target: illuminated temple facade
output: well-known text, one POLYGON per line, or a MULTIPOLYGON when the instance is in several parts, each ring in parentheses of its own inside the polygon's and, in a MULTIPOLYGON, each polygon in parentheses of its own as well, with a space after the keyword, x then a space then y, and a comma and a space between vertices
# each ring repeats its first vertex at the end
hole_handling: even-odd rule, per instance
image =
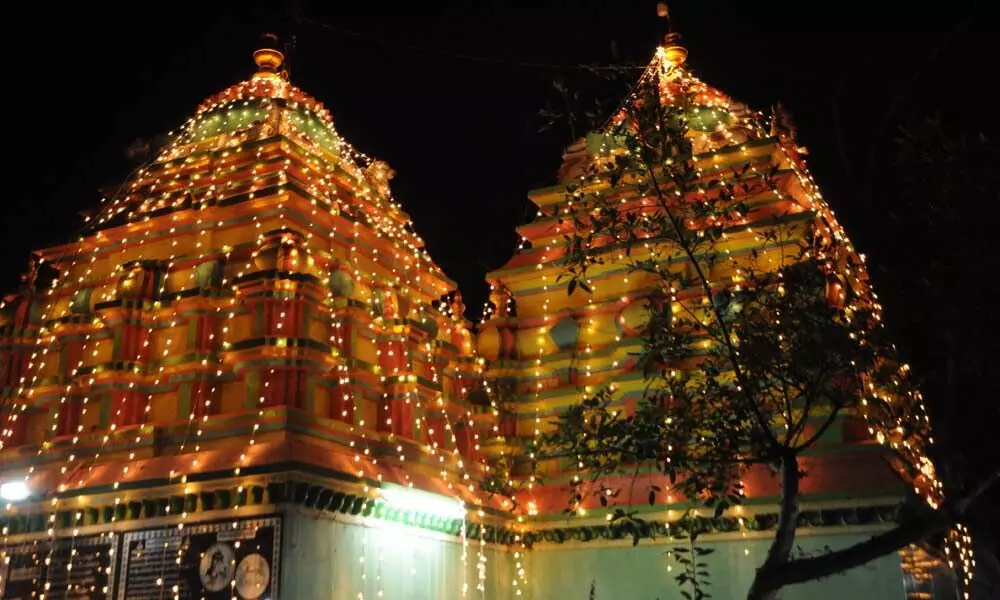
MULTIPOLYGON (((205 101, 154 161, 140 169, 89 219, 77 241, 39 251, 18 291, 5 299, 0 324, 0 372, 3 400, 0 474, 11 495, 23 490, 27 497, 7 503, 2 518, 0 598, 491 599, 674 598, 678 592, 664 555, 671 523, 690 505, 681 497, 642 510, 652 528, 638 547, 592 503, 567 519, 565 482, 574 473, 564 465, 547 465, 545 483, 517 493, 516 503, 480 489, 497 464, 512 465, 516 477, 530 478, 522 448, 562 409, 603 385, 615 384, 625 410, 634 407, 644 388, 632 356, 641 347, 646 283, 610 265, 597 279, 593 296, 569 295, 557 281, 565 188, 594 151, 585 139, 568 150, 558 185, 529 193, 539 216, 519 230, 526 244, 506 265, 488 275, 494 307, 473 334, 455 285, 438 269, 390 192, 388 166, 361 153, 339 136, 325 107, 286 80, 278 50, 256 52, 257 73, 205 101), (500 403, 491 394, 502 388, 513 400, 500 403)), ((803 549, 837 546, 866 537, 890 520, 904 488, 858 421, 845 417, 805 461, 803 549)), ((697 140, 700 163, 717 166, 748 162, 779 166, 784 193, 765 202, 767 215, 816 206, 815 188, 791 139, 749 127, 747 109, 677 68, 705 106, 697 140)), ((766 472, 751 472, 746 479, 748 502, 736 512, 703 519, 712 562, 714 598, 742 598, 766 549, 776 510, 777 482, 766 472)), ((785 597, 904 598, 918 588, 925 558, 913 551, 817 584, 792 588, 785 597)), ((662 48, 649 68, 665 77, 662 48)))

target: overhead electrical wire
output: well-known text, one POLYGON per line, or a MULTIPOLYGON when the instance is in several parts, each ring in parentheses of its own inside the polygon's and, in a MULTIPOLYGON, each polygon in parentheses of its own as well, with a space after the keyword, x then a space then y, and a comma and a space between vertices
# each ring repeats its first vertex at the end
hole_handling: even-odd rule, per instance
POLYGON ((478 55, 441 48, 430 47, 393 40, 362 32, 303 17, 301 22, 326 30, 380 44, 416 51, 441 55, 456 60, 461 60, 503 66, 549 70, 606 71, 623 70, 641 70, 646 68, 646 64, 601 64, 589 65, 585 64, 551 63, 528 61, 478 55))

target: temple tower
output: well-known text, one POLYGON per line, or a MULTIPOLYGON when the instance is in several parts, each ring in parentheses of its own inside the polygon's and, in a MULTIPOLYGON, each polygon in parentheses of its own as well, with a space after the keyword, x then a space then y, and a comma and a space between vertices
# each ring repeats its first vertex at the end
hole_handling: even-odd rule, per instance
POLYGON ((484 414, 469 398, 480 371, 456 287, 429 257, 405 213, 390 195, 391 168, 359 152, 338 134, 325 107, 286 80, 282 53, 270 45, 255 52, 256 73, 206 100, 151 162, 141 168, 90 218, 77 241, 38 251, 20 291, 5 300, 0 342, 3 359, 3 423, 0 455, 3 483, 25 489, 26 499, 7 505, 3 518, 2 597, 154 597, 239 597, 243 598, 376 597, 424 580, 429 597, 458 597, 461 586, 505 586, 503 507, 484 498, 477 487, 486 470, 478 444, 484 414), (390 522, 415 534, 413 543, 400 543, 380 528, 390 522), (487 554, 501 556, 486 571, 487 554))
MULTIPOLYGON (((503 266, 487 275, 492 295, 477 336, 478 352, 488 362, 486 376, 502 393, 497 397, 499 437, 484 447, 493 460, 504 463, 520 486, 515 498, 523 508, 532 546, 527 566, 536 590, 559 590, 566 597, 660 598, 679 594, 666 553, 693 527, 714 554, 704 558, 711 574, 713 598, 744 598, 776 526, 780 488, 772 470, 763 464, 749 469, 742 475, 743 503, 717 516, 698 499, 671 492, 673 482, 655 469, 637 469, 603 478, 605 485, 570 489, 573 482, 589 480, 582 461, 570 456, 546 457, 538 443, 555 425, 559 415, 602 390, 611 390, 613 409, 630 416, 647 397, 649 381, 636 363, 650 330, 650 303, 671 302, 674 315, 682 311, 680 302, 704 293, 697 285, 664 293, 662 280, 640 269, 631 269, 622 244, 606 243, 598 262, 587 270, 586 294, 568 287, 566 255, 575 231, 606 202, 631 208, 636 216, 655 202, 588 171, 589 166, 614 157, 617 143, 610 131, 623 117, 624 109, 610 118, 610 125, 587 135, 566 149, 556 185, 528 192, 537 209, 535 219, 517 229, 522 241, 517 253, 503 266), (616 519, 615 508, 641 517, 641 531, 616 519)), ((724 257, 710 275, 714 286, 739 287, 742 269, 728 266, 731 257, 740 265, 777 270, 776 256, 795 256, 808 231, 837 240, 841 253, 833 258, 841 272, 826 285, 827 302, 841 306, 847 294, 870 294, 863 257, 856 253, 809 173, 791 118, 778 104, 770 121, 697 78, 687 66, 688 52, 677 33, 670 32, 639 79, 686 121, 693 169, 706 189, 711 180, 731 181, 769 172, 769 184, 736 185, 747 214, 724 229, 723 240, 714 250, 724 257)), ((934 500, 940 484, 932 476, 900 474, 893 467, 893 452, 859 412, 845 412, 825 431, 812 421, 804 429, 821 437, 801 459, 803 515, 799 537, 804 551, 860 541, 891 523, 908 484, 934 500)), ((911 548, 900 555, 881 558, 866 572, 855 570, 821 584, 782 590, 782 598, 842 597, 848 595, 885 598, 922 597, 911 585, 918 562, 934 563, 920 548, 911 548)), ((692 279, 691 266, 679 259, 662 267, 677 272, 677 280, 692 279)), ((641 243, 628 249, 647 259, 641 243)), ((696 230, 694 212, 682 216, 696 230)), ((676 369, 692 369, 692 363, 680 361, 676 369)), ((648 102, 652 95, 624 102, 648 102)))

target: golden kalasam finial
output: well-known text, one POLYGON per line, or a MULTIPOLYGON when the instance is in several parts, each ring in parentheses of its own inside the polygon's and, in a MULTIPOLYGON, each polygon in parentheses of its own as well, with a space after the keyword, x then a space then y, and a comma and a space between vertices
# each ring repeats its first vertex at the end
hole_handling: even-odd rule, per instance
POLYGON ((278 38, 273 34, 265 34, 263 37, 266 46, 254 52, 254 60, 258 67, 258 74, 277 74, 284 60, 284 56, 282 52, 276 49, 278 45, 278 38))
POLYGON ((668 24, 668 32, 664 39, 664 49, 666 60, 673 65, 680 65, 684 63, 688 55, 687 49, 681 45, 681 35, 671 30, 668 5, 664 2, 657 3, 657 16, 666 20, 668 24))
POLYGON ((664 45, 664 50, 667 61, 673 65, 680 65, 684 63, 688 55, 687 49, 681 45, 681 35, 675 32, 670 32, 665 36, 664 45))

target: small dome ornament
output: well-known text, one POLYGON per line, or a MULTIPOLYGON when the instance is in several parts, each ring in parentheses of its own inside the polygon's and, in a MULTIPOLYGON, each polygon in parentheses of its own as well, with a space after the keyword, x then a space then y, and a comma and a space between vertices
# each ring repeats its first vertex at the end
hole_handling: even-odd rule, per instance
POLYGON ((685 63, 688 53, 687 49, 681 45, 681 35, 675 32, 671 32, 665 35, 664 46, 664 55, 667 62, 672 66, 679 66, 685 63))
POLYGON ((278 72, 284 61, 284 54, 275 48, 278 44, 277 36, 270 34, 263 35, 264 40, 267 45, 263 48, 256 50, 253 55, 258 70, 255 76, 261 76, 265 77, 274 76, 278 76, 278 72))

